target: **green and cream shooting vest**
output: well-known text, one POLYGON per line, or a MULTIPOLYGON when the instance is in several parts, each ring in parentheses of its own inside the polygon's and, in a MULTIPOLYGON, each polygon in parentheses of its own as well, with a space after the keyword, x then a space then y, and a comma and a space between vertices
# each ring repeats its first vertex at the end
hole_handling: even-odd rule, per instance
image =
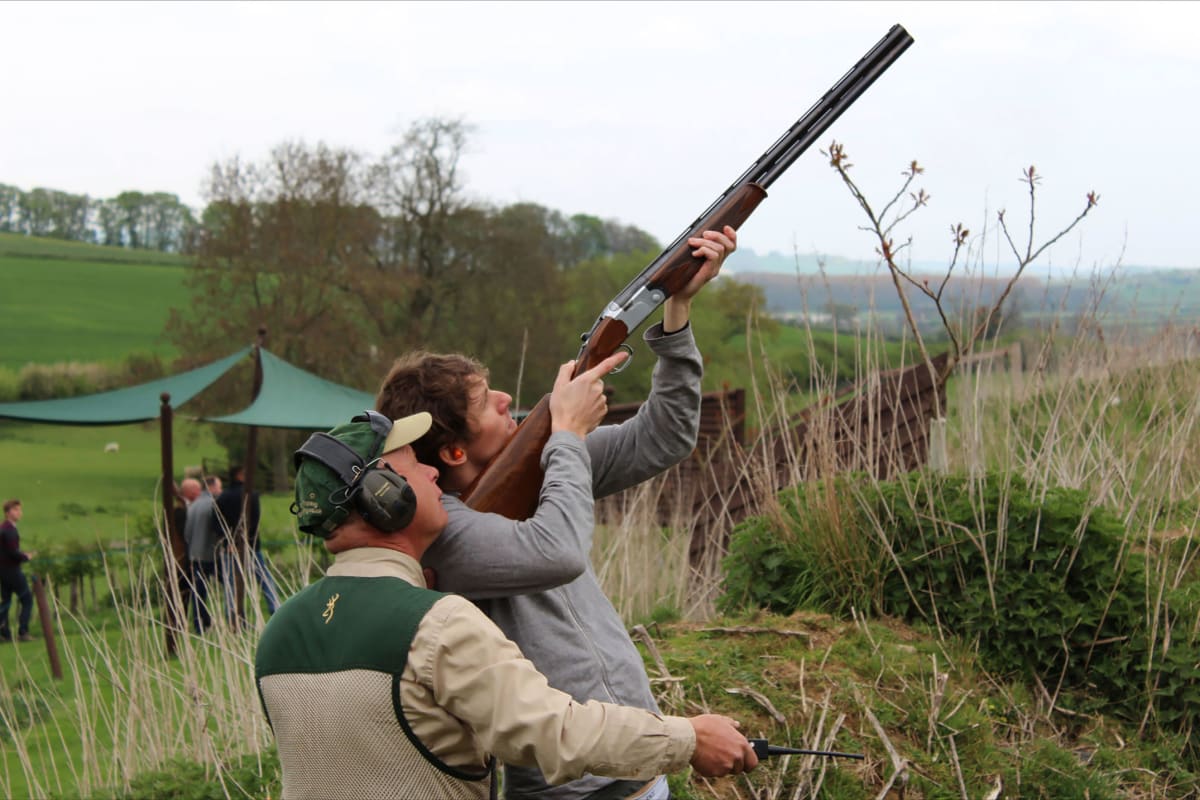
POLYGON ((256 679, 262 703, 275 736, 283 771, 283 798, 441 798, 471 800, 488 796, 488 771, 467 771, 442 763, 411 731, 401 703, 401 680, 413 638, 425 614, 444 594, 414 586, 397 577, 324 577, 287 601, 267 623, 256 654, 256 679))

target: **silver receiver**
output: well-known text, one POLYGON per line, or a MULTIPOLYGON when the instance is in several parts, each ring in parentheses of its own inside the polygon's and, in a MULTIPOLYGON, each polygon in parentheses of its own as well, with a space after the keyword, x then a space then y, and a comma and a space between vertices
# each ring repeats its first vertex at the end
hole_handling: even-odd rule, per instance
POLYGON ((628 331, 632 332, 664 302, 666 298, 665 293, 660 289, 641 286, 623 307, 611 302, 606 308, 600 318, 611 317, 618 321, 623 323, 628 331))

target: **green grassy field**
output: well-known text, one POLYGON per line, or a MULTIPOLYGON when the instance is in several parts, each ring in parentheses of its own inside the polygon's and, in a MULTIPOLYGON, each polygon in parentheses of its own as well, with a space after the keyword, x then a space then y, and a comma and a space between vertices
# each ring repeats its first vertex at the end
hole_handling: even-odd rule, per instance
POLYGON ((0 367, 18 370, 27 363, 90 362, 115 363, 136 352, 172 357, 177 349, 161 336, 170 308, 186 305, 187 294, 183 284, 185 262, 178 256, 0 234, 0 278, 4 286, 4 312, 0 317, 0 367))
MULTIPOLYGON (((37 550, 69 542, 111 542, 134 536, 160 507, 158 489, 161 460, 158 423, 96 427, 39 425, 0 420, 0 447, 5 455, 0 461, 0 495, 22 499, 25 513, 20 526, 23 548, 37 550), (118 442, 119 452, 105 452, 106 443, 118 442)), ((215 461, 224 463, 224 453, 213 437, 211 425, 176 418, 172 447, 177 481, 185 467, 215 461)), ((281 495, 263 497, 262 537, 269 539, 290 538, 292 516, 286 511, 292 497, 281 495)))
MULTIPOLYGON (((161 460, 158 422, 121 426, 87 427, 27 424, 0 420, 0 445, 6 455, 0 464, 0 495, 22 499, 25 513, 21 525, 23 547, 34 550, 64 541, 117 541, 137 527, 139 519, 149 518, 157 508, 156 499, 161 460), (118 442, 119 452, 104 452, 106 443, 118 442)), ((211 426, 176 420, 173 446, 177 476, 185 465, 200 464, 203 459, 223 456, 211 434, 211 426)))
MULTIPOLYGON (((0 367, 16 371, 28 363, 91 362, 115 363, 136 352, 172 357, 177 350, 161 336, 170 308, 185 306, 188 297, 183 282, 186 259, 176 255, 6 234, 0 234, 0 275, 5 285, 5 313, 0 316, 0 367)), ((93 427, 42 425, 0 420, 0 496, 22 498, 26 514, 21 526, 23 545, 34 550, 64 543, 122 540, 146 525, 159 506, 157 490, 161 468, 159 423, 93 427), (103 452, 108 442, 118 442, 117 453, 103 452)), ((225 461, 225 454, 214 438, 211 426, 177 417, 173 431, 176 481, 186 466, 225 461)), ((263 538, 290 538, 292 519, 286 510, 291 497, 264 497, 263 538)))
MULTIPOLYGON (((856 378, 856 368, 863 369, 865 365, 861 363, 861 344, 855 334, 828 330, 807 330, 801 327, 780 325, 777 334, 770 344, 770 359, 773 364, 800 379, 807 380, 812 370, 814 358, 819 364, 836 364, 838 380, 852 380, 856 378)), ((917 352, 910 346, 906 364, 904 345, 900 340, 888 340, 881 343, 877 353, 872 353, 872 357, 883 359, 883 364, 870 364, 870 369, 880 368, 888 369, 912 364, 917 352)), ((737 335, 731 341, 729 346, 741 350, 745 349, 745 335, 737 335)), ((932 353, 940 352, 942 345, 930 344, 932 353)))

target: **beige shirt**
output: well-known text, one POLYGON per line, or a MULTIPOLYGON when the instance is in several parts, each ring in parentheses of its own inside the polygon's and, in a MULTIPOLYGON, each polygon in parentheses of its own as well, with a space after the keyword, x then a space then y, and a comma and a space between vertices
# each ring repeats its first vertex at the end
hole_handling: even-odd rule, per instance
MULTIPOLYGON (((539 767, 551 783, 560 783, 589 773, 614 777, 648 779, 661 773, 679 771, 689 763, 695 747, 694 729, 686 719, 594 701, 580 704, 563 692, 550 688, 545 678, 480 610, 461 596, 449 595, 436 602, 419 625, 401 680, 401 698, 409 724, 425 745, 448 765, 470 769, 484 766, 490 753, 504 763, 539 767)), ((398 577, 416 586, 425 586, 419 563, 403 553, 383 548, 361 548, 338 554, 329 576, 398 577)))

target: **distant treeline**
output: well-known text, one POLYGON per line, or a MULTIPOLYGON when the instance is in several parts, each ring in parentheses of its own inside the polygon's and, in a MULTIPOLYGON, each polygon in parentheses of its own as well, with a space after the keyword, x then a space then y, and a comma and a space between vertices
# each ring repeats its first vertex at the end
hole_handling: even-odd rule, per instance
MULTIPOLYGON (((469 191, 460 162, 472 129, 461 121, 435 118, 417 121, 382 155, 299 141, 282 142, 261 159, 229 158, 213 165, 202 190, 208 205, 194 217, 172 196, 123 193, 107 202, 38 189, 26 193, 7 186, 0 207, 0 230, 101 244, 176 249, 188 255, 182 278, 186 300, 171 307, 161 338, 180 354, 168 371, 178 372, 224 356, 253 341, 260 329, 271 353, 334 382, 373 392, 396 358, 407 351, 465 352, 488 366, 493 384, 518 395, 518 406, 530 406, 552 386, 560 365, 577 353, 581 336, 619 290, 659 252, 660 243, 637 227, 583 213, 568 214, 530 202, 495 205, 469 191)), ((745 346, 736 344, 749 325, 767 334, 773 322, 752 322, 766 304, 758 289, 724 279, 702 293, 691 307, 691 318, 703 334, 707 381, 744 385, 745 346)), ((238 410, 252 394, 253 370, 235 370, 194 401, 196 414, 238 410)), ((262 431, 257 449, 273 485, 285 485, 292 455, 304 432, 262 431)), ((645 398, 656 359, 642 354, 612 382, 622 401, 645 398)), ((11 392, 23 397, 72 394, 73 372, 45 388, 49 376, 30 373, 27 381, 14 380, 11 392)), ((217 432, 231 459, 241 457, 245 432, 232 426, 217 432)))
MULTIPOLYGON (((1088 274, 1048 281, 1035 274, 1023 275, 999 311, 1009 328, 1038 318, 1098 314, 1127 318, 1134 315, 1156 324, 1165 319, 1193 319, 1200 310, 1200 270, 1132 270, 1104 275, 1088 274)), ((902 305, 889 274, 878 272, 856 275, 787 274, 740 271, 736 279, 763 290, 769 312, 783 319, 806 319, 817 324, 832 316, 844 325, 852 324, 853 319, 870 315, 895 317, 897 328, 886 332, 898 335, 902 305)), ((989 307, 999 299, 1008 277, 992 277, 968 274, 949 278, 943 297, 945 306, 957 315, 989 307)), ((942 326, 933 302, 916 291, 907 295, 915 318, 924 330, 938 330, 942 326)), ((940 280, 940 276, 932 275, 930 281, 940 280)))
POLYGON ((158 192, 125 191, 112 198, 103 199, 41 187, 26 191, 12 185, 0 184, 0 232, 12 233, 105 245, 180 253, 189 252, 195 241, 197 222, 194 213, 173 194, 158 192))

